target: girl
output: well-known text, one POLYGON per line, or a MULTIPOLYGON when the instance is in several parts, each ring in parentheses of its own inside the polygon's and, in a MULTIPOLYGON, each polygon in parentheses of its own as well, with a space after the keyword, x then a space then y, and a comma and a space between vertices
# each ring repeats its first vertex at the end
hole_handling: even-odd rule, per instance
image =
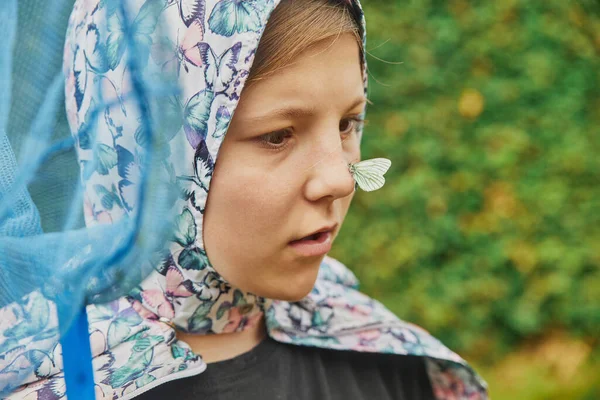
MULTIPOLYGON (((136 75, 125 61, 128 51, 124 36, 126 20, 137 50, 136 63, 144 72, 175 78, 181 89, 180 94, 150 100, 149 109, 170 121, 164 132, 164 157, 160 160, 180 192, 172 242, 167 255, 131 295, 105 306, 89 306, 97 398, 161 399, 174 394, 180 399, 485 399, 485 385, 465 362, 422 329, 402 321, 377 302, 358 292, 356 278, 346 267, 326 255, 341 227, 356 187, 348 165, 359 161, 367 76, 364 49, 364 19, 359 4, 353 0, 128 0, 125 14, 116 0, 78 0, 72 13, 65 49, 66 99, 70 126, 77 139, 81 165, 95 157, 80 135, 91 107, 109 102, 96 127, 95 138, 102 145, 101 168, 84 172, 86 224, 110 223, 125 217, 136 208, 135 188, 144 137, 136 110, 127 99, 136 75)), ((14 398, 61 398, 65 393, 59 368, 22 388, 14 398)))

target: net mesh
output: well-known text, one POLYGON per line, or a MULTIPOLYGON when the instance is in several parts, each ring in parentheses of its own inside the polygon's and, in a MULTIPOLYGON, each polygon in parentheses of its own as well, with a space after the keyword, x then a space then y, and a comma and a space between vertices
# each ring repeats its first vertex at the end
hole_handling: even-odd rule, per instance
MULTIPOLYGON (((43 2, 31 0, 3 0, 0 8, 0 151, 0 398, 10 393, 44 365, 44 355, 50 354, 62 337, 70 337, 71 347, 88 346, 86 326, 80 318, 86 304, 107 302, 125 294, 150 272, 161 256, 163 243, 167 243, 172 219, 171 206, 177 193, 172 182, 153 158, 159 146, 163 152, 165 140, 161 127, 166 126, 156 106, 164 97, 178 94, 178 88, 173 77, 150 75, 135 62, 139 51, 131 37, 131 20, 121 2, 102 1, 120 13, 127 52, 125 56, 134 83, 125 100, 137 106, 145 140, 141 144, 140 178, 136 190, 136 210, 114 224, 85 227, 83 220, 83 193, 77 156, 74 150, 75 139, 70 133, 64 106, 65 83, 62 70, 63 50, 69 17, 74 0, 51 0, 43 2)), ((108 100, 91 106, 88 122, 76 135, 85 136, 92 153, 98 154, 93 122, 113 103, 108 100)), ((68 369, 64 343, 65 375, 68 369)), ((94 157, 92 166, 99 161, 94 157)))

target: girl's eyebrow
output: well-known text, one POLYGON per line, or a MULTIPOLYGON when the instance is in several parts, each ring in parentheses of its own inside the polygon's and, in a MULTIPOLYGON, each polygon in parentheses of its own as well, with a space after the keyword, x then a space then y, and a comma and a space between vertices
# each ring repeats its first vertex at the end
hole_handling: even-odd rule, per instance
MULTIPOLYGON (((269 111, 266 114, 247 118, 245 123, 260 123, 274 118, 289 119, 299 119, 313 116, 319 112, 318 107, 310 106, 304 108, 291 106, 289 107, 283 107, 274 109, 269 111)), ((367 102, 366 97, 362 96, 356 98, 347 109, 348 112, 358 106, 367 102)))
POLYGON ((357 98, 356 98, 350 107, 348 107, 348 111, 351 110, 360 105, 364 105, 368 100, 365 96, 361 96, 357 98))

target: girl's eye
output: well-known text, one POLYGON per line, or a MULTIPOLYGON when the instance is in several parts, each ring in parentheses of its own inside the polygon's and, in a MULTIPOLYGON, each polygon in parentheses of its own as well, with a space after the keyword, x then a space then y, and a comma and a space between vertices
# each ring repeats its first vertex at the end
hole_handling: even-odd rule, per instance
POLYGON ((363 122, 364 122, 360 117, 357 116, 353 117, 346 118, 340 121, 339 128, 340 133, 344 135, 347 135, 353 132, 358 130, 363 122))
POLYGON ((266 134, 259 137, 260 142, 267 147, 273 149, 281 149, 286 146, 287 142, 291 138, 292 134, 291 129, 285 129, 266 134))

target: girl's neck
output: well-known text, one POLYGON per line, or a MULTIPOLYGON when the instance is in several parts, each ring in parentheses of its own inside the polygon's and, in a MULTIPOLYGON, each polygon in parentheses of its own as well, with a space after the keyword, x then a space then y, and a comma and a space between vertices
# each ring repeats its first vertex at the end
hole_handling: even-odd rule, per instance
POLYGON ((181 340, 188 344, 194 353, 199 354, 206 363, 212 363, 229 359, 234 358, 249 351, 259 344, 267 336, 265 320, 263 315, 258 322, 247 327, 243 331, 230 333, 226 333, 207 335, 200 335, 181 332, 177 331, 177 339, 181 340))

